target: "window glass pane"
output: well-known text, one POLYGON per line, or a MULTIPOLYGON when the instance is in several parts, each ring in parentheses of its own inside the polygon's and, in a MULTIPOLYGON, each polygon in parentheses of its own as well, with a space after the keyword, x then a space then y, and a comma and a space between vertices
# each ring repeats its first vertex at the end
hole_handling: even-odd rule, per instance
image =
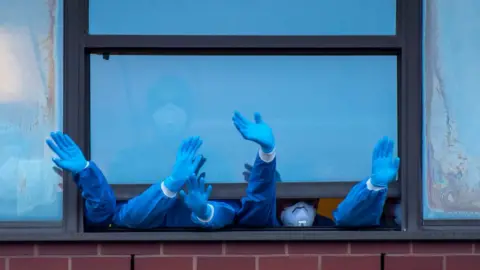
POLYGON ((53 0, 45 1, 15 0, 1 0, 0 5, 0 170, 0 221, 49 221, 62 219, 62 180, 52 169, 51 152, 45 144, 45 139, 50 131, 61 128, 62 110, 62 54, 63 12, 62 1, 53 0))
POLYGON ((279 0, 203 0, 96 0, 89 3, 89 13, 90 17, 89 30, 91 34, 127 34, 150 35, 394 35, 396 26, 396 0, 390 0, 279 0))
POLYGON ((480 1, 474 0, 456 1, 439 0, 425 2, 425 35, 424 80, 425 120, 424 134, 425 138, 424 161, 424 219, 468 219, 480 217, 480 127, 476 116, 480 115, 479 99, 480 71, 480 1))
POLYGON ((129 183, 154 182, 169 176, 174 162, 177 148, 184 137, 198 134, 205 140, 201 151, 208 159, 204 167, 209 182, 243 182, 243 163, 252 163, 258 148, 254 143, 243 140, 232 124, 231 117, 235 108, 252 119, 254 111, 261 112, 266 122, 272 126, 277 140, 278 167, 282 181, 349 181, 362 179, 371 172, 371 152, 376 141, 385 134, 396 140, 397 128, 396 56, 112 56, 109 61, 98 55, 91 55, 91 155, 104 171, 111 183, 129 183))

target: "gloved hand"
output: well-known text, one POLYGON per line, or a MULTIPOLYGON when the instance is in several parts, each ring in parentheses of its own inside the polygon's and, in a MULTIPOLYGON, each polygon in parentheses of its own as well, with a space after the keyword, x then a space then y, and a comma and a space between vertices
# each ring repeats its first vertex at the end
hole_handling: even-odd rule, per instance
POLYGON ((47 138, 46 142, 50 149, 60 158, 52 158, 52 161, 59 167, 64 170, 70 171, 75 174, 81 172, 87 165, 87 161, 84 156, 81 150, 75 143, 68 135, 61 132, 53 132, 50 134, 53 141, 47 138))
POLYGON ((210 184, 205 191, 205 173, 202 173, 197 179, 195 174, 191 174, 187 181, 188 194, 186 194, 184 190, 180 190, 180 195, 189 209, 199 218, 205 220, 209 218, 211 214, 211 209, 208 205, 208 200, 211 194, 212 190, 212 186, 210 184))
POLYGON ((372 166, 371 184, 377 187, 386 187, 393 181, 394 181, 398 171, 400 162, 400 157, 393 158, 394 142, 387 137, 385 137, 378 141, 373 151, 372 166))
MULTIPOLYGON (((251 173, 251 171, 253 168, 254 167, 250 164, 246 163, 244 165, 245 171, 242 173, 244 177, 244 179, 247 183, 249 181, 251 173)), ((281 177, 278 171, 276 169, 274 178, 276 182, 282 182, 281 177)))
POLYGON ((244 139, 252 141, 257 143, 261 146, 263 153, 269 153, 273 151, 275 146, 275 142, 272 130, 262 119, 261 115, 258 113, 254 114, 255 123, 248 120, 244 117, 238 112, 234 112, 232 119, 233 123, 244 139))
POLYGON ((172 192, 178 192, 182 187, 189 176, 195 172, 200 170, 200 166, 203 165, 203 157, 200 155, 196 156, 197 151, 203 142, 198 136, 194 137, 191 137, 183 141, 177 153, 176 161, 173 170, 172 174, 164 181, 164 185, 172 192))

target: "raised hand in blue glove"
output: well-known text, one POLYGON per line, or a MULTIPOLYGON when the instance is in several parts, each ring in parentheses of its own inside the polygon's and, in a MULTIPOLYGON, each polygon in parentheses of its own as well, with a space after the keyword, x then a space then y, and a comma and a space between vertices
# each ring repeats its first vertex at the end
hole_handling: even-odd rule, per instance
POLYGON ((261 115, 258 113, 254 114, 255 123, 248 120, 238 112, 234 112, 232 119, 234 125, 240 133, 244 139, 252 141, 257 143, 261 146, 263 153, 269 153, 273 151, 275 146, 275 142, 272 130, 262 119, 261 115))
POLYGON ((180 191, 180 190, 187 180, 189 176, 199 170, 201 165, 203 165, 203 157, 200 155, 196 156, 197 149, 199 149, 203 142, 198 136, 194 136, 196 137, 191 137, 183 141, 177 153, 176 161, 171 176, 164 181, 164 185, 172 192, 176 192, 180 191))
POLYGON ((212 186, 210 184, 205 190, 205 174, 203 173, 197 178, 195 174, 190 175, 186 183, 187 183, 188 194, 186 194, 184 190, 180 190, 180 195, 189 209, 199 218, 205 220, 209 218, 212 213, 212 209, 208 205, 208 200, 211 194, 212 190, 212 186))
POLYGON ((68 135, 61 132, 52 132, 50 135, 53 140, 47 139, 46 142, 50 148, 59 158, 52 158, 52 161, 59 167, 64 170, 69 171, 73 173, 78 173, 84 169, 87 165, 87 161, 84 156, 81 150, 75 143, 68 135))
POLYGON ((397 157, 393 158, 394 142, 387 137, 385 137, 378 141, 375 147, 373 152, 372 165, 372 169, 371 184, 377 187, 387 187, 390 183, 394 181, 398 171, 400 162, 400 158, 397 157))

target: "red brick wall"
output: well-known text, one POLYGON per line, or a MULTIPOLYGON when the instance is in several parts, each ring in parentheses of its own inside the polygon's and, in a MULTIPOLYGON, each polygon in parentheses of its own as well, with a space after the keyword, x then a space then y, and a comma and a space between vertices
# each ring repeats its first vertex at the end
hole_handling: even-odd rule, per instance
POLYGON ((13 244, 0 244, 0 270, 130 270, 131 254, 135 254, 135 270, 282 270, 286 269, 301 270, 380 270, 380 253, 386 253, 385 270, 480 270, 480 246, 472 242, 452 243, 325 243, 316 242, 302 243, 229 243, 132 243, 128 244, 110 243, 101 244, 91 243, 13 244))

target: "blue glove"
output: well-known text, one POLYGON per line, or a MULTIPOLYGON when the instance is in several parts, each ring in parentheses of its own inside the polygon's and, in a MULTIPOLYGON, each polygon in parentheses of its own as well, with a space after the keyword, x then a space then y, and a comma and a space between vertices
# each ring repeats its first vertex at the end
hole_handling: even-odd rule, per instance
POLYGON ((186 194, 184 190, 180 190, 180 195, 189 209, 199 218, 205 220, 209 218, 212 214, 212 210, 208 205, 208 200, 211 194, 212 190, 212 186, 210 184, 205 190, 205 175, 203 172, 197 179, 195 174, 190 175, 187 181, 188 194, 186 194))
POLYGON ((258 113, 254 114, 255 123, 248 120, 244 117, 238 112, 235 112, 232 118, 233 123, 244 139, 252 141, 257 143, 261 146, 263 153, 269 153, 273 151, 275 146, 275 142, 272 130, 267 124, 263 122, 261 115, 258 113))
POLYGON ((178 192, 183 186, 187 180, 190 175, 199 170, 200 165, 203 165, 203 157, 200 155, 196 156, 197 151, 203 142, 198 136, 194 137, 191 137, 183 141, 177 153, 176 161, 173 170, 172 174, 164 181, 164 185, 172 192, 178 192))
POLYGON ((87 165, 87 161, 84 156, 81 150, 75 143, 68 135, 61 132, 53 132, 50 134, 53 141, 47 138, 46 142, 50 149, 60 158, 52 158, 53 162, 59 167, 64 170, 70 171, 75 174, 81 172, 87 165))
POLYGON ((394 142, 387 137, 385 137, 378 141, 375 147, 373 152, 372 165, 372 169, 371 184, 377 187, 386 187, 393 181, 394 181, 398 171, 400 162, 400 157, 393 158, 394 142))

